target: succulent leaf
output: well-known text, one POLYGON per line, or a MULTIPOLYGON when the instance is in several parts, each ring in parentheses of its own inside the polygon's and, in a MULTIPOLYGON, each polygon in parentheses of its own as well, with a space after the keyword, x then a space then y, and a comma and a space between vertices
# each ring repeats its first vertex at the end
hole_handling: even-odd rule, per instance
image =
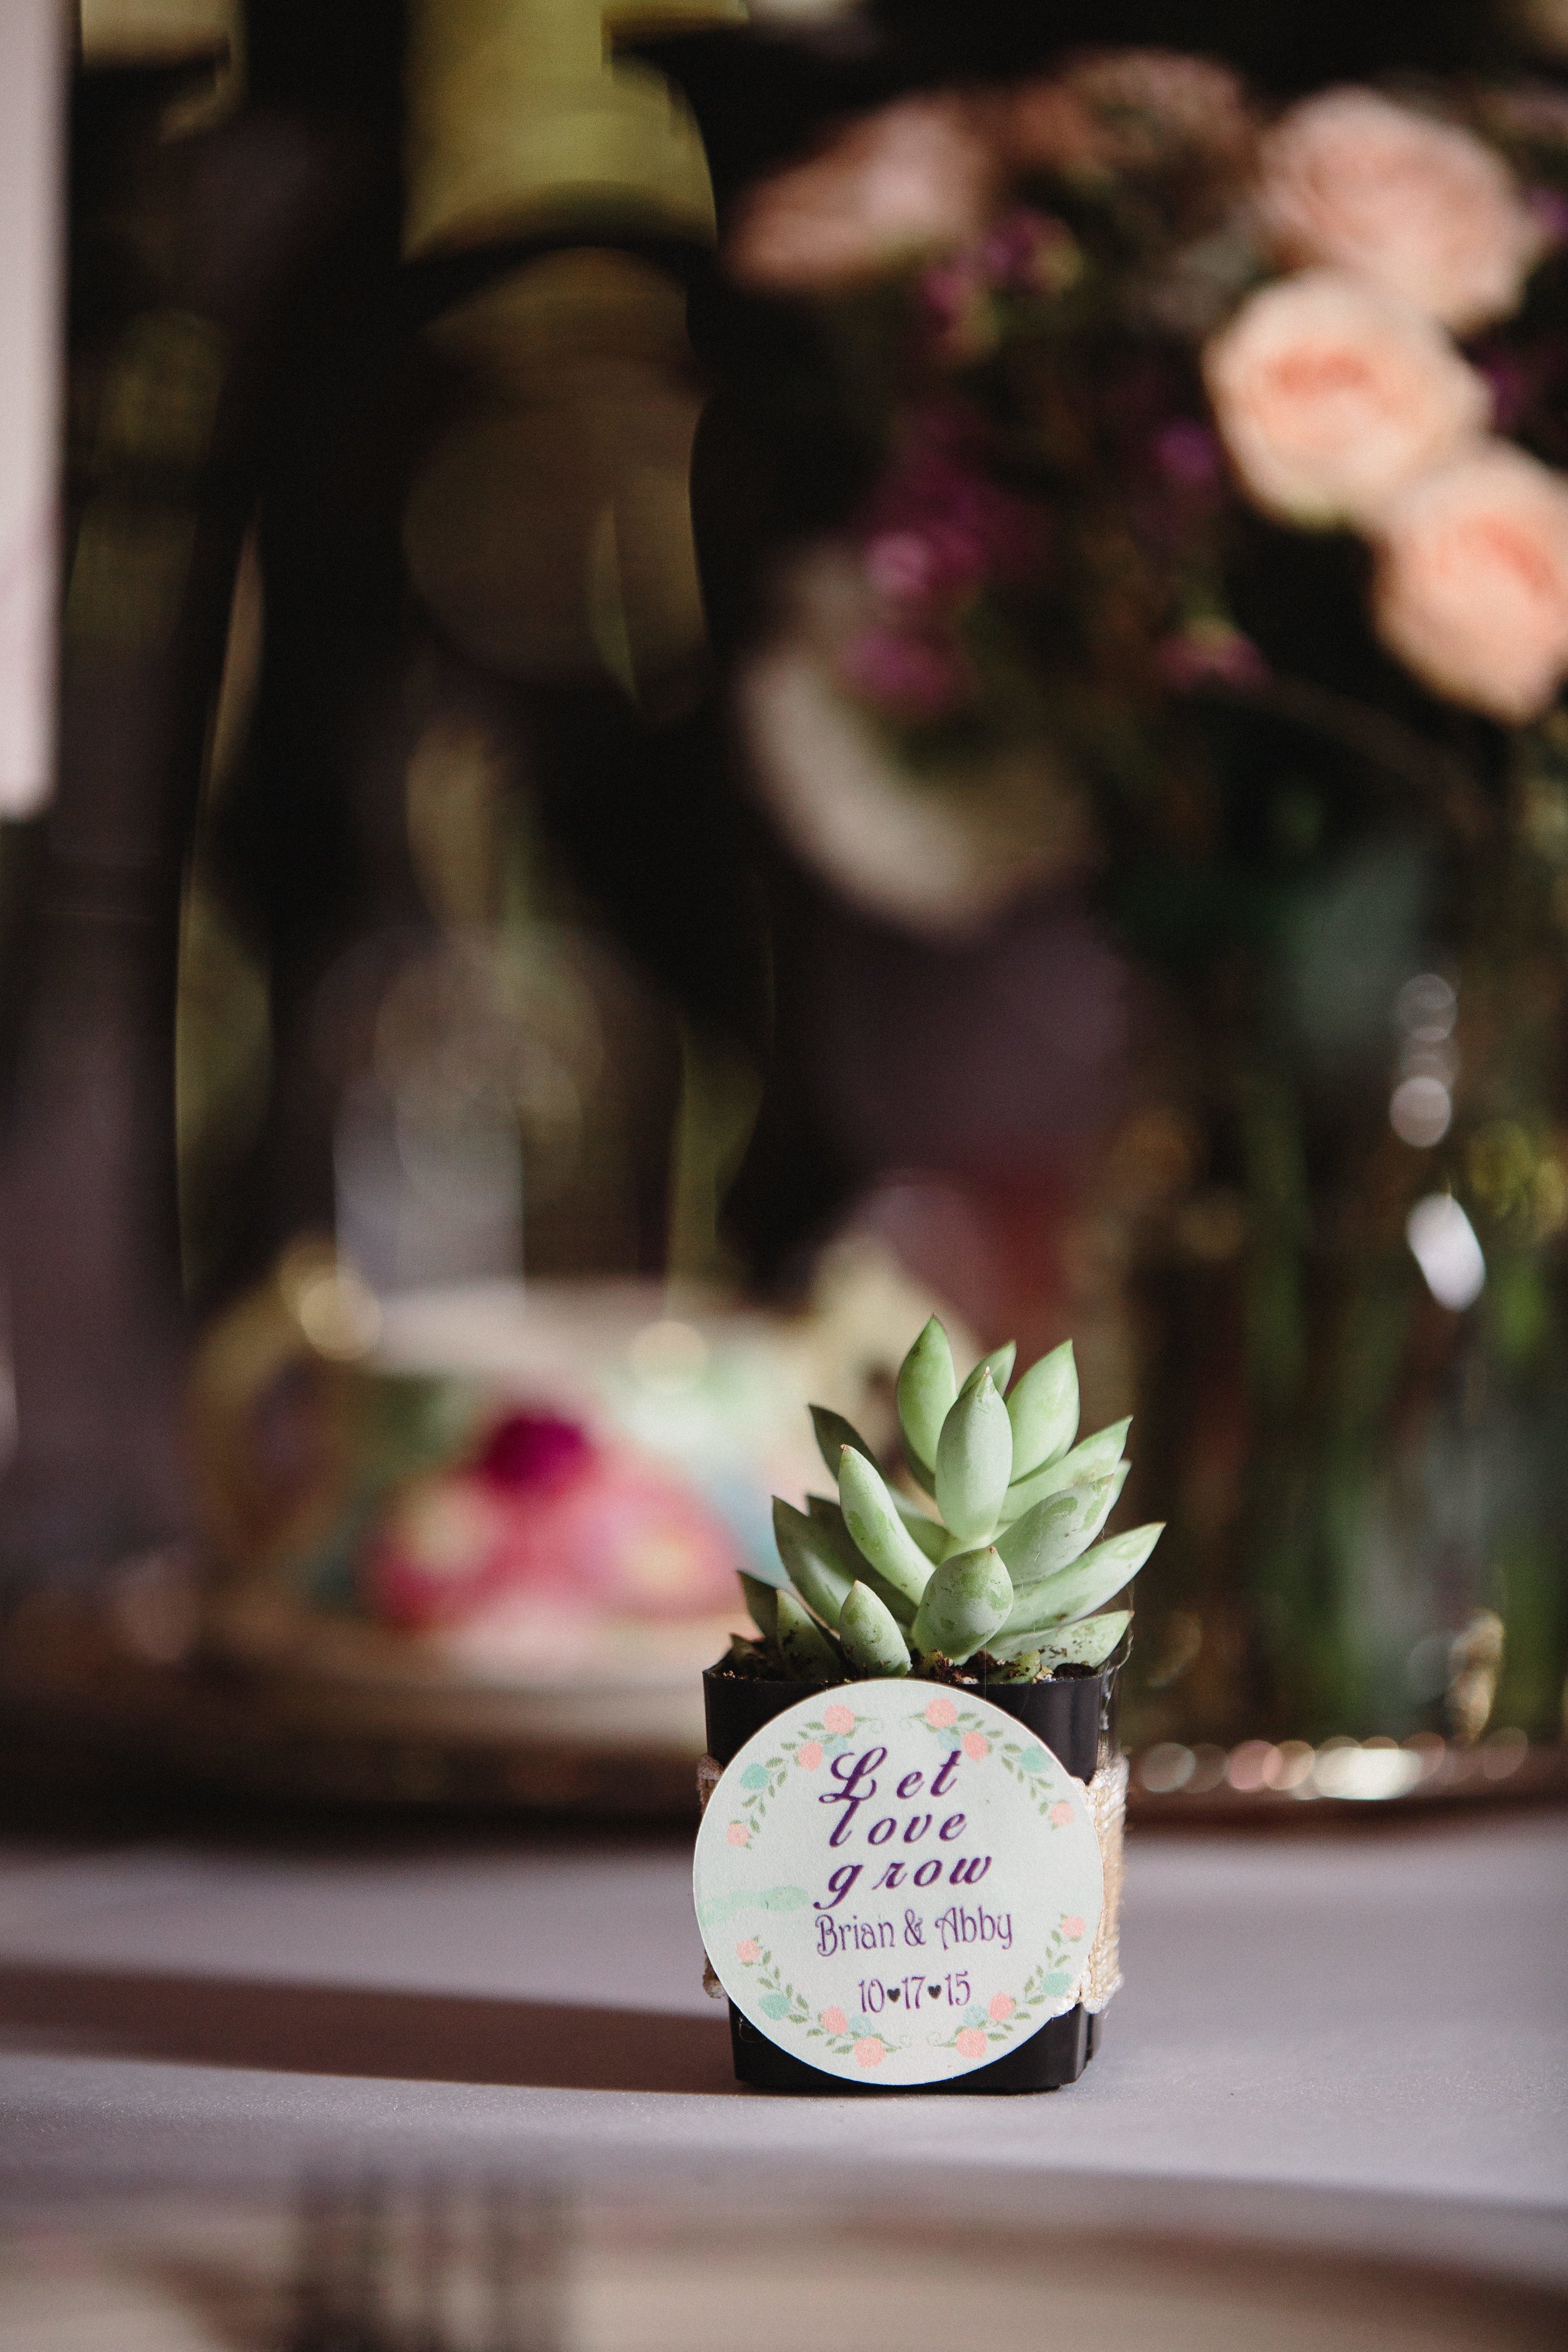
POLYGON ((908 1674, 911 1663, 910 1653, 899 1622, 879 1596, 864 1582, 856 1581, 844 1605, 837 1630, 840 1643, 849 1662, 868 1672, 894 1675, 908 1674))
POLYGON ((996 1542, 1016 1591, 1021 1591, 1066 1567, 1079 1556, 1099 1535, 1124 1485, 1129 1465, 1123 1464, 1044 1498, 1005 1530, 996 1542))
POLYGON ((1138 1573, 1163 1531, 1163 1523, 1152 1523, 1098 1544, 1069 1566, 1020 1593, 1002 1631, 1009 1638, 1026 1634, 1037 1645, 1041 1636, 1093 1613, 1138 1573))
POLYGON ((905 1447, 919 1477, 929 1487, 942 1423, 956 1396, 957 1383, 948 1336, 940 1320, 931 1317, 906 1355, 899 1373, 897 1390, 899 1417, 905 1447))
POLYGON ((1131 1622, 1131 1612, 1123 1610, 1086 1618, 1053 1635, 1041 1650, 1041 1664, 1051 1669, 1060 1664, 1077 1664, 1095 1669, 1103 1664, 1119 1643, 1131 1622))
POLYGON ((913 1641, 917 1652, 938 1654, 958 1664, 982 1647, 1006 1621, 1014 1601, 1006 1570, 994 1548, 984 1547, 954 1556, 934 1570, 914 1620, 913 1641))
POLYGON ((951 1549, 951 1536, 940 1521, 933 1519, 895 1489, 889 1488, 894 1504, 906 1528, 933 1565, 947 1556, 951 1549))
POLYGON ((813 1404, 809 1408, 814 1432, 822 1459, 831 1476, 837 1480, 841 1453, 847 1445, 871 1461, 875 1458, 869 1446, 846 1417, 831 1409, 813 1404))
POLYGON ((776 1637, 778 1587, 742 1571, 740 1579, 747 1609, 754 1625, 764 1639, 771 1640, 776 1637))
POLYGON ((1016 1353, 1016 1342, 1009 1342, 979 1360, 966 1376, 958 1391, 962 1395, 976 1387, 984 1374, 988 1373, 999 1394, 1004 1393, 1008 1381, 1011 1377, 1016 1353))
POLYGON ((859 1553, 905 1600, 918 1604, 932 1573, 931 1564, 903 1522, 885 1482, 868 1458, 847 1444, 842 1454, 839 1467, 840 1503, 848 1531, 859 1553))
POLYGON ((995 1528, 1007 1493, 1012 1457, 1012 1434, 1005 1406, 985 1365, 973 1387, 967 1382, 945 1419, 939 1441, 936 1464, 936 1496, 944 1524, 958 1538, 973 1544, 990 1537, 995 1528))
POLYGON ((841 1657, 813 1617, 793 1593, 782 1590, 778 1592, 776 1641, 790 1676, 805 1681, 818 1681, 839 1676, 843 1673, 841 1657))
POLYGON ((781 1498, 775 1497, 772 1512, 778 1551, 797 1594, 831 1628, 835 1627, 854 1578, 841 1566, 828 1539, 813 1520, 781 1498))
MULTIPOLYGON (((808 1497, 809 1513, 815 1530, 826 1541, 835 1565, 852 1581, 865 1581, 889 1610, 899 1622, 907 1628, 912 1622, 916 1601, 879 1574, 856 1546, 838 1504, 816 1496, 808 1497)), ((931 1549, 929 1539, 922 1537, 910 1514, 913 1508, 889 1489, 905 1526, 924 1549, 931 1549)), ((944 1552, 946 1546, 945 1533, 934 1521, 921 1520, 921 1526, 933 1528, 944 1552)))
POLYGON ((1012 1484, 1005 1504, 1007 1519, 1013 1520, 1046 1496, 1112 1467, 1123 1455, 1131 1418, 1113 1423, 1082 1440, 1067 1454, 1012 1484))
POLYGON ((1070 1339, 1040 1359, 1021 1376, 1006 1401, 1013 1430, 1015 1480, 1059 1459, 1071 1444, 1077 1432, 1079 1410, 1079 1382, 1073 1347, 1070 1339))

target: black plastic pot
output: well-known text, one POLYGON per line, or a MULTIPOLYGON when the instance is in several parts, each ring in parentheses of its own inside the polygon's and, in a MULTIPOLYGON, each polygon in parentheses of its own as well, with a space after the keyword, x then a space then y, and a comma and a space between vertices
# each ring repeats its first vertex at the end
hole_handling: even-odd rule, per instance
MULTIPOLYGON (((1075 1778, 1091 1781, 1103 1747, 1115 1750, 1116 1685, 1124 1649, 1099 1672, 1032 1684, 997 1682, 981 1686, 979 1695, 1027 1727, 1075 1778)), ((1079 2006, 1048 2021, 1019 2047, 955 2080, 913 2086, 920 2093, 1008 2093, 1052 2090, 1077 2080, 1098 2046, 1100 2020, 1079 2006)), ((752 1736, 780 1714, 801 1700, 826 1696, 821 1685, 744 1678, 716 1667, 704 1672, 704 1690, 709 1752, 721 1766, 728 1763, 752 1736)), ((903 2095, 890 2086, 849 2082, 818 2069, 775 2045, 730 2003, 732 2056, 737 2079, 758 2088, 823 2095, 884 2096, 903 2095)))

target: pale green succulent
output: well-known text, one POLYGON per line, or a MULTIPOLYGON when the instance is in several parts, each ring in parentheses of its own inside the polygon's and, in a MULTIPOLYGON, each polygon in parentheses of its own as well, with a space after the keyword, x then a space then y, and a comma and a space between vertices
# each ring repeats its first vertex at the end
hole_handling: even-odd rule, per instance
POLYGON ((775 1497, 774 1528, 786 1582, 742 1578, 751 1615, 792 1678, 820 1681, 855 1673, 900 1675, 940 1659, 959 1664, 983 1651, 1018 1679, 1039 1679, 1068 1664, 1098 1667, 1111 1654, 1130 1622, 1129 1611, 1096 1613, 1138 1573, 1163 1529, 1160 1522, 1100 1540, 1126 1477, 1126 1420, 1079 1441, 1079 1386, 1070 1340, 1035 1363, 1008 1389, 1016 1351, 1011 1344, 981 1360, 959 1385, 945 1328, 932 1317, 910 1350, 898 1375, 898 1413, 910 1475, 938 1507, 934 1517, 887 1483, 864 1440, 840 1414, 812 1407, 817 1444, 837 1486, 837 1500, 812 1496, 805 1513, 775 1497))

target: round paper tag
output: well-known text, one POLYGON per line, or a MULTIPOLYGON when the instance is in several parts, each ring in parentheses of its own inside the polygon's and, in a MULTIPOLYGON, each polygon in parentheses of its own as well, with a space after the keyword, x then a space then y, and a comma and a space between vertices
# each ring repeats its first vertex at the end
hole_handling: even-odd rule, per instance
POLYGON ((1102 1898, 1102 1861, 1084 1789, 1026 1728, 987 1701, 915 1679, 853 1683, 812 1696, 773 1718, 736 1754, 712 1790, 698 1836, 694 1871, 697 1917, 712 1966, 737 2009, 774 2043, 829 2074, 900 2085, 947 2080, 999 2058, 1072 2005, 1098 1926, 1102 1898))

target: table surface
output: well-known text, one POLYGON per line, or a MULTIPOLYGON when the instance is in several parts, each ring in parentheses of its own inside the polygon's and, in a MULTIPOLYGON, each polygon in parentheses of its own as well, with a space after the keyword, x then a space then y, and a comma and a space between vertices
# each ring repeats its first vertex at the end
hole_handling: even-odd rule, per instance
POLYGON ((321 2160, 474 2164, 724 2196, 770 2181, 903 2189, 999 2220, 1041 2213, 1457 2260, 1515 2274, 1568 2281, 1568 1820, 1502 1815, 1457 1825, 1267 1841, 1142 1835, 1131 1843, 1122 1946, 1126 1985, 1109 2010, 1100 2053, 1076 2087, 1038 2097, 768 2098, 733 2084, 722 2011, 703 1994, 684 1842, 425 1833, 266 1843, 13 1841, 0 1849, 0 2185, 11 2198, 101 2191, 152 2179, 277 2184, 321 2160))

